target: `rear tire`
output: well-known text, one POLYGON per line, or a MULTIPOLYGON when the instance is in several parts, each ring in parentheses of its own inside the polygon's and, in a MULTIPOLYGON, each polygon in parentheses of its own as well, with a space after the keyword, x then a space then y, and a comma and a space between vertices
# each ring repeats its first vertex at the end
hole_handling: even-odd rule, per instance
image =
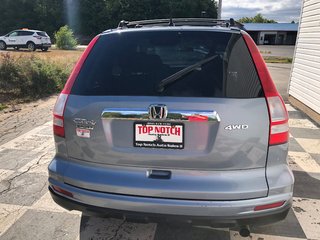
POLYGON ((18 47, 14 47, 15 50, 19 51, 20 48, 18 47))
POLYGON ((5 42, 4 41, 0 41, 0 50, 6 50, 7 46, 5 42))
POLYGON ((44 52, 48 51, 48 47, 43 47, 41 50, 44 52))
POLYGON ((28 42, 27 45, 28 50, 31 51, 35 51, 36 49, 36 45, 32 42, 28 42))

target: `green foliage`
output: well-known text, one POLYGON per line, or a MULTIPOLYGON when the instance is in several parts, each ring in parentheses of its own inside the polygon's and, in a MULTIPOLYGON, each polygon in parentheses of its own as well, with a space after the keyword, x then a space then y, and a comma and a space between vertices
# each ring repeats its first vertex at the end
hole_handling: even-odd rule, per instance
POLYGON ((121 20, 137 20, 161 18, 194 17, 203 17, 202 12, 206 12, 205 17, 212 18, 217 18, 217 9, 216 2, 212 0, 140 0, 75 0, 71 1, 65 0, 0 0, 0 11, 1 15, 0 36, 13 30, 21 28, 27 28, 45 31, 52 37, 57 30, 62 26, 67 24, 71 26, 76 36, 82 39, 89 39, 93 36, 107 29, 116 27, 121 20), (69 7, 76 15, 72 24, 68 20, 67 2, 69 7))
POLYGON ((0 104, 0 111, 7 108, 7 106, 1 103, 0 104))
POLYGON ((63 25, 64 16, 63 7, 63 0, 34 0, 30 1, 22 0, 0 0, 1 4, 0 5, 1 18, 0 31, 0 35, 5 34, 13 30, 23 28, 27 28, 41 30, 45 31, 50 35, 48 36, 53 36, 53 34, 59 27, 63 25))
POLYGON ((265 56, 263 57, 266 63, 292 63, 292 58, 288 57, 283 57, 269 56, 265 56))
POLYGON ((73 31, 66 25, 62 27, 54 34, 55 38, 55 41, 57 48, 62 49, 68 50, 75 49, 77 45, 77 41, 74 36, 73 31))
POLYGON ((110 28, 115 28, 121 20, 142 20, 147 19, 189 17, 202 17, 202 11, 206 12, 205 17, 213 18, 217 18, 217 9, 215 1, 209 0, 182 0, 178 1, 172 0, 100 0, 91 1, 93 0, 82 0, 80 6, 81 34, 88 36, 92 36, 100 32, 110 28))
POLYGON ((65 67, 65 66, 43 60, 38 58, 33 55, 26 57, 13 58, 10 54, 0 54, 0 96, 9 96, 13 99, 19 98, 28 99, 34 99, 56 93, 62 89, 71 70, 69 66, 65 67))
POLYGON ((271 19, 264 18, 260 13, 255 16, 253 17, 244 17, 239 19, 238 21, 242 23, 277 23, 277 22, 271 19))

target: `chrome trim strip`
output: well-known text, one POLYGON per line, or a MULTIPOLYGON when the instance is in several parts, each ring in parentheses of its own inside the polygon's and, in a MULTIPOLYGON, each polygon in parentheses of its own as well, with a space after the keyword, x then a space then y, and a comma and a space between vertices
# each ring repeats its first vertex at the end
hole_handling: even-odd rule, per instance
POLYGON ((202 117, 207 118, 207 119, 201 121, 220 122, 221 120, 217 112, 208 110, 171 110, 169 111, 166 119, 150 119, 148 111, 144 109, 137 109, 117 108, 108 108, 103 111, 101 117, 104 119, 130 120, 147 120, 170 121, 192 121, 188 118, 195 118, 193 119, 199 118, 200 122, 202 117))

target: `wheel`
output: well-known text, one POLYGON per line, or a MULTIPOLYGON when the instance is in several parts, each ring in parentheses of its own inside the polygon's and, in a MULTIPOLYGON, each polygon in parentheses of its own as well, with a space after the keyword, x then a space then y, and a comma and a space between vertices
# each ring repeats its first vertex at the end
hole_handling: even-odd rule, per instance
POLYGON ((48 47, 43 47, 41 50, 44 52, 48 50, 48 47))
POLYGON ((4 41, 0 41, 0 50, 6 50, 7 47, 5 42, 4 41))
POLYGON ((14 49, 18 51, 20 48, 18 47, 14 47, 14 49))
POLYGON ((31 51, 35 51, 36 49, 36 45, 32 42, 28 42, 27 45, 28 50, 31 51))

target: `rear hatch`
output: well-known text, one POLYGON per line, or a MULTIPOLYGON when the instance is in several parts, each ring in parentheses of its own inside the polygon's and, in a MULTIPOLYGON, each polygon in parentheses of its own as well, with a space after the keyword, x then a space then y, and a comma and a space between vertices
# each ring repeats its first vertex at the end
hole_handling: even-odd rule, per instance
POLYGON ((48 36, 46 32, 37 32, 37 35, 41 37, 40 39, 42 44, 51 44, 51 40, 49 36, 48 36))
MULTIPOLYGON (((197 193, 185 198, 192 199, 240 199, 267 196, 267 184, 265 178, 265 168, 268 148, 269 126, 269 118, 267 105, 255 67, 241 34, 237 31, 205 30, 193 31, 181 28, 167 31, 133 30, 111 32, 101 35, 82 67, 69 95, 64 115, 65 135, 68 157, 89 163, 98 164, 106 168, 114 166, 139 172, 158 170, 185 175, 185 179, 194 179, 198 184, 189 188, 190 192, 197 193), (218 187, 208 178, 202 176, 207 174, 218 177, 222 185, 218 187), (247 186, 237 186, 251 171, 253 178, 247 182, 247 186), (214 194, 217 188, 230 194, 223 197, 214 194), (191 66, 195 66, 189 72, 184 70, 191 66)), ((166 193, 161 187, 158 192, 145 190, 140 192, 135 188, 117 191, 117 193, 150 196, 180 198, 177 193, 183 184, 182 179, 173 175, 170 180, 171 190, 166 193)), ((145 175, 129 179, 131 185, 135 185, 135 181, 152 189, 152 184, 145 175)), ((92 184, 87 187, 96 190, 109 192, 109 188, 97 187, 92 184)), ((107 183, 118 180, 105 178, 107 183)))

